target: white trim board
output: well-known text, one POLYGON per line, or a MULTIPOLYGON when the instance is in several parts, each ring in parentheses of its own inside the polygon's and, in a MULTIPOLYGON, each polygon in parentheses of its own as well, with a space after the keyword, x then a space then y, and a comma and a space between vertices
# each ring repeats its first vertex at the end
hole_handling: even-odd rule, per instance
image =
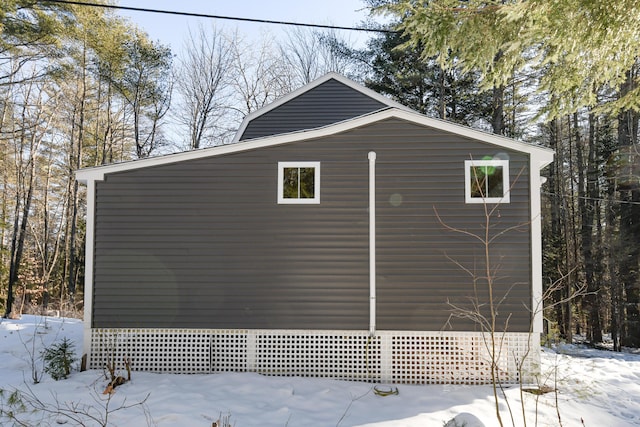
POLYGON ((533 167, 537 166, 541 169, 553 161, 554 150, 521 142, 501 136, 480 131, 445 121, 431 118, 415 112, 394 108, 390 108, 323 127, 277 135, 220 146, 114 164, 82 169, 76 172, 76 178, 83 183, 103 180, 105 175, 120 172, 222 155, 297 142, 334 135, 391 118, 396 118, 412 123, 448 132, 457 135, 473 139, 499 147, 530 154, 533 167))

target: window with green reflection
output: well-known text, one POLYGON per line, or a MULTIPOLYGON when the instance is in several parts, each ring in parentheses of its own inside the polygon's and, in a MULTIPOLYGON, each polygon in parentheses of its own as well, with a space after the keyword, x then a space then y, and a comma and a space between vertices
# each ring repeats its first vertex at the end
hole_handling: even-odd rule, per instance
POLYGON ((490 159, 492 160, 469 160, 465 161, 465 201, 468 203, 509 203, 510 199, 509 190, 509 164, 508 160, 490 159))
POLYGON ((278 173, 278 204, 310 204, 319 203, 320 166, 320 162, 279 162, 278 173))

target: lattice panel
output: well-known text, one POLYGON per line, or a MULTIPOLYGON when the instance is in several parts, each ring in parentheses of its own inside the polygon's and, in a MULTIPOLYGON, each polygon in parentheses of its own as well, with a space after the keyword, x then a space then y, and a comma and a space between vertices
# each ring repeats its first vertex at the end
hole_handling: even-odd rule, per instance
POLYGON ((246 331, 229 330, 211 331, 211 373, 228 372, 246 372, 248 363, 248 341, 249 335, 246 331))
POLYGON ((180 373, 207 373, 211 371, 211 336, 209 331, 193 329, 93 329, 92 334, 92 352, 88 366, 92 369, 102 369, 106 364, 114 361, 119 369, 124 369, 124 358, 130 359, 133 370, 142 371, 180 373))
POLYGON ((338 379, 368 381, 380 381, 381 346, 379 337, 368 337, 367 333, 296 331, 279 333, 272 331, 259 331, 256 336, 255 347, 255 362, 254 371, 268 375, 300 376, 307 377, 324 377, 338 379))
MULTIPOLYGON (((91 336, 91 352, 88 365, 90 369, 102 369, 106 363, 114 361, 119 369, 124 369, 123 359, 128 358, 132 363, 132 369, 142 371, 181 373, 254 372, 270 375, 316 377, 388 383, 427 384, 486 384, 491 382, 492 344, 489 336, 478 333, 446 332, 409 332, 381 331, 373 338, 365 331, 248 330, 153 329, 93 329, 91 336)), ((506 384, 519 382, 521 375, 523 382, 530 382, 539 368, 539 345, 535 337, 525 333, 508 333, 495 335, 495 351, 496 374, 500 381, 506 384)))
POLYGON ((494 361, 496 365, 496 378, 504 384, 518 383, 520 376, 518 365, 522 362, 522 373, 525 377, 530 376, 537 365, 534 355, 540 354, 538 344, 526 334, 498 334, 494 337, 495 349, 495 359, 491 357, 494 346, 488 334, 474 333, 433 333, 410 332, 393 334, 391 351, 392 369, 390 381, 394 383, 423 384, 487 384, 492 382, 491 366, 494 361))

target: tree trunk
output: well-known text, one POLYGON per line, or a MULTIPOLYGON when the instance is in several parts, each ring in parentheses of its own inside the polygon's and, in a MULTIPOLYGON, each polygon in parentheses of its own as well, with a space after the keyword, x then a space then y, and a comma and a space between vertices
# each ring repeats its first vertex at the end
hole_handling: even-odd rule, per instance
MULTIPOLYGON (((640 347, 640 294, 639 283, 640 239, 640 189, 634 173, 635 162, 640 158, 637 154, 638 122, 639 114, 631 110, 620 112, 618 119, 618 148, 621 161, 616 172, 620 180, 618 187, 621 204, 620 209, 620 224, 621 254, 619 271, 621 284, 624 292, 625 319, 621 344, 633 347, 640 347)), ((631 69, 627 74, 625 83, 621 86, 620 97, 634 89, 635 72, 631 69)))
POLYGON ((69 180, 70 184, 69 189, 69 226, 68 243, 67 290, 69 299, 73 303, 76 291, 76 247, 77 227, 78 205, 78 182, 75 180, 74 173, 81 166, 82 150, 85 128, 85 104, 87 95, 86 54, 86 47, 85 45, 81 66, 80 92, 79 99, 77 130, 77 136, 75 145, 72 137, 69 155, 69 180))
POLYGON ((14 233, 11 246, 7 304, 6 303, 5 317, 11 317, 13 313, 14 294, 14 288, 18 283, 20 266, 22 259, 29 215, 33 196, 33 185, 35 177, 35 147, 31 146, 28 179, 26 191, 27 193, 23 205, 21 216, 19 213, 20 200, 21 195, 20 191, 17 192, 16 203, 16 213, 14 223, 14 233))
POLYGON ((494 134, 504 135, 505 130, 504 115, 504 96, 505 90, 503 85, 499 87, 494 87, 492 94, 492 129, 494 134))
MULTIPOLYGON (((560 121, 556 119, 549 124, 549 139, 551 147, 557 154, 549 167, 550 171, 548 185, 551 191, 550 200, 550 224, 545 246, 547 250, 545 253, 547 270, 545 274, 553 283, 567 273, 566 254, 566 210, 564 204, 564 187, 563 166, 565 161, 561 141, 561 130, 560 121)), ((572 337, 570 310, 567 304, 555 304, 553 315, 556 321, 560 338, 570 341, 572 337)), ((554 292, 553 301, 563 301, 570 290, 568 281, 564 281, 564 285, 554 292)))
MULTIPOLYGON (((571 117, 567 117, 568 139, 568 155, 565 160, 568 164, 568 173, 569 191, 563 186, 562 195, 570 195, 570 197, 563 197, 563 203, 567 218, 564 222, 564 235, 567 242, 567 246, 565 254, 566 258, 566 266, 568 273, 568 279, 563 298, 565 307, 564 312, 566 325, 569 330, 573 331, 574 321, 574 317, 573 307, 574 301, 572 297, 576 284, 578 284, 578 250, 575 202, 572 196, 576 193, 574 179, 573 180, 575 159, 573 151, 573 138, 576 137, 576 132, 571 132, 572 123, 571 117)), ((576 333, 580 334, 582 332, 576 329, 576 333)), ((576 325, 579 329, 580 324, 576 325)))
MULTIPOLYGON (((581 220, 580 236, 581 240, 581 255, 583 259, 585 283, 587 294, 584 299, 586 311, 586 327, 587 339, 593 343, 602 342, 602 326, 600 317, 602 294, 597 277, 597 262, 594 256, 596 249, 594 243, 594 233, 597 229, 595 222, 595 214, 598 208, 599 195, 597 188, 598 177, 596 160, 597 154, 594 118, 590 113, 589 118, 588 151, 586 159, 582 147, 583 141, 577 139, 576 143, 577 150, 579 183, 578 188, 578 203, 581 220)), ((577 130, 577 118, 574 114, 574 122, 577 130)))

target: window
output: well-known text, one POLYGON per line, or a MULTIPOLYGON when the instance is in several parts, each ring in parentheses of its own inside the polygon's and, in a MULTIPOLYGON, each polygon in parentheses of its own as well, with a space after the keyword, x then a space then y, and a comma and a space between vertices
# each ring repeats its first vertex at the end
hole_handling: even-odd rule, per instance
POLYGON ((509 164, 508 160, 467 160, 465 163, 465 197, 466 203, 509 203, 510 199, 509 192, 509 164))
POLYGON ((320 162, 278 162, 278 204, 316 204, 320 203, 320 162))

